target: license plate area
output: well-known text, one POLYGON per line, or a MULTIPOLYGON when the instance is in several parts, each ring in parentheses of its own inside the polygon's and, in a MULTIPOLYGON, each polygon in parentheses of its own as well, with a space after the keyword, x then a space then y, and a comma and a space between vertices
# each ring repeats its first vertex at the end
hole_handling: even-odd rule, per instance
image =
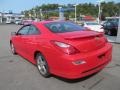
POLYGON ((105 53, 98 56, 99 59, 104 59, 105 57, 105 53))

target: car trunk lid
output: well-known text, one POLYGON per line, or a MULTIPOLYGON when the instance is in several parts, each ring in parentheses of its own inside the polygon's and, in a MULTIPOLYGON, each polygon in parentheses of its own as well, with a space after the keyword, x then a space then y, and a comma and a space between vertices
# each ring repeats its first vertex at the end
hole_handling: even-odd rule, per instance
POLYGON ((75 47, 81 52, 88 52, 96 50, 101 48, 104 47, 106 40, 102 33, 99 33, 91 31, 78 31, 80 32, 77 31, 75 32, 59 33, 58 35, 60 36, 66 40, 67 40, 69 44, 73 45, 75 47))

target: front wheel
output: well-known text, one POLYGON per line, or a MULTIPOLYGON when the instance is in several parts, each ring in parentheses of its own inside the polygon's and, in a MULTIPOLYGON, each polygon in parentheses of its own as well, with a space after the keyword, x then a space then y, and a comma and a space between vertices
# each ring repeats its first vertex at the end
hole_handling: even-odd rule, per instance
POLYGON ((10 45, 12 53, 15 55, 17 54, 16 51, 16 50, 12 42, 11 41, 10 45))
POLYGON ((49 77, 50 75, 48 65, 45 59, 42 54, 38 53, 36 56, 37 67, 41 75, 45 77, 49 77))

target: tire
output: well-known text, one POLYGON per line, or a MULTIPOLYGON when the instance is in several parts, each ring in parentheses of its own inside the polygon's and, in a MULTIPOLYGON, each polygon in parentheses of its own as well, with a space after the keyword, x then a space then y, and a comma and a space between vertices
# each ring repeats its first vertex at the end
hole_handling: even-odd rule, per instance
POLYGON ((17 54, 16 50, 12 42, 10 44, 12 54, 15 55, 17 54))
POLYGON ((40 73, 43 77, 48 78, 50 76, 49 69, 48 65, 43 55, 39 53, 36 55, 36 57, 37 67, 40 73))

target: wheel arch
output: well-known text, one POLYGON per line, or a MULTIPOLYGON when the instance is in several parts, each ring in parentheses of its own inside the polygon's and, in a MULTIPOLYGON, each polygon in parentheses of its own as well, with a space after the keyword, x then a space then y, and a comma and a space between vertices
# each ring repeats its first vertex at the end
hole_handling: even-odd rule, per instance
POLYGON ((46 77, 46 78, 50 76, 50 70, 49 64, 42 52, 38 50, 37 49, 34 53, 34 59, 36 63, 36 58, 37 54, 41 54, 44 58, 47 64, 47 66, 49 73, 47 76, 43 76, 45 77, 46 77))
POLYGON ((45 54, 44 56, 44 52, 43 54, 40 50, 36 50, 34 53, 34 54, 33 58, 36 63, 36 57, 39 52, 45 59, 49 67, 49 64, 48 59, 47 61, 45 54))
POLYGON ((12 40, 10 40, 10 45, 12 42, 12 40))
POLYGON ((37 50, 34 52, 34 60, 35 60, 38 53, 42 54, 41 51, 37 50))

